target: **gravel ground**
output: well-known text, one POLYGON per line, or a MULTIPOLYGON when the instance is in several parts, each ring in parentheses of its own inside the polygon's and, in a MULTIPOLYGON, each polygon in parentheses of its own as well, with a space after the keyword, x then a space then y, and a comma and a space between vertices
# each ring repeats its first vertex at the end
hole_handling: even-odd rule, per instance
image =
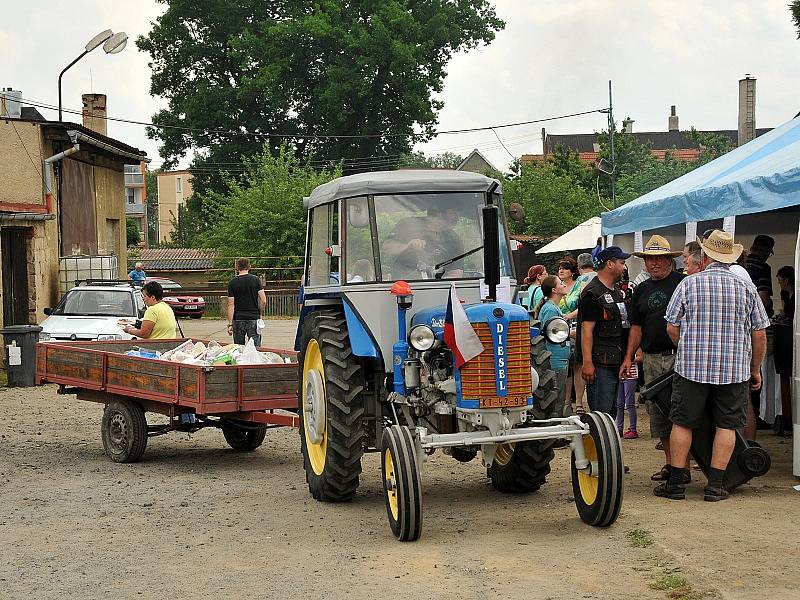
MULTIPOLYGON (((760 439, 773 458, 771 473, 740 488, 728 502, 703 503, 701 474, 696 471, 685 502, 672 502, 652 497, 649 475, 660 467, 660 457, 649 438, 623 441, 629 467, 622 513, 616 524, 605 530, 590 528, 579 520, 571 496, 568 451, 559 449, 547 485, 532 495, 503 495, 492 490, 478 461, 463 465, 437 452, 424 467, 425 520, 422 540, 411 544, 396 543, 388 528, 381 492, 379 457, 373 453, 364 457, 362 482, 355 500, 346 504, 319 504, 310 498, 305 483, 296 430, 271 429, 262 448, 243 455, 228 449, 220 432, 212 430, 151 438, 143 463, 116 465, 104 456, 100 439, 101 405, 57 395, 55 385, 26 390, 0 389, 0 598, 318 598, 373 598, 396 593, 408 598, 702 598, 798 598, 800 541, 800 496, 792 488, 790 440, 763 434, 760 439), (682 584, 671 591, 652 588, 682 584)), ((293 335, 291 322, 269 321, 267 327, 272 340, 293 335)), ((644 413, 641 428, 648 431, 644 413)))

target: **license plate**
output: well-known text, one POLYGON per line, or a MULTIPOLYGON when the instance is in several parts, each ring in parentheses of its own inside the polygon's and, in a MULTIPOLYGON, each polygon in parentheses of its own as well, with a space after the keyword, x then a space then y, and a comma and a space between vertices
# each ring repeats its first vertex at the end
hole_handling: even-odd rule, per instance
POLYGON ((187 310, 196 310, 198 307, 194 305, 185 305, 183 308, 187 310))
POLYGON ((525 406, 527 403, 527 398, 523 396, 512 396, 510 397, 493 397, 481 398, 479 404, 480 408, 495 408, 516 407, 525 406))

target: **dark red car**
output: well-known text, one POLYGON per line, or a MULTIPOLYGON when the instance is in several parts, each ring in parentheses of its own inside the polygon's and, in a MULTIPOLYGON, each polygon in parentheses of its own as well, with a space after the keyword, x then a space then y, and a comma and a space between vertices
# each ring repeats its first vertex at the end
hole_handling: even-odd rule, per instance
POLYGON ((198 319, 202 317, 205 310, 205 300, 203 296, 184 294, 180 294, 181 285, 171 280, 163 278, 154 277, 152 278, 147 278, 147 282, 154 281, 160 283, 164 291, 164 296, 163 301, 169 305, 173 310, 176 316, 187 316, 198 319))

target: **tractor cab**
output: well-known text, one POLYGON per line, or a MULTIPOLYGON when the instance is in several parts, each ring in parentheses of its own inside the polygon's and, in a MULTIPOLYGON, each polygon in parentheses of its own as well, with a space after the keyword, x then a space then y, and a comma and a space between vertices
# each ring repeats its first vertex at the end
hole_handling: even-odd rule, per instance
POLYGON ((392 531, 400 540, 416 540, 421 530, 421 468, 426 456, 440 449, 462 463, 481 455, 494 488, 503 492, 532 492, 544 483, 557 439, 572 440, 574 487, 582 481, 587 494, 578 512, 587 523, 604 526, 616 520, 621 500, 621 459, 615 427, 606 414, 564 418, 540 328, 520 305, 511 303, 516 287, 499 182, 475 173, 428 170, 367 173, 340 178, 316 188, 304 203, 308 212, 304 300, 296 340, 300 368, 301 445, 309 490, 318 501, 349 501, 358 487, 363 451, 380 450, 387 512, 392 531), (612 463, 597 472, 597 451, 612 463), (585 451, 584 438, 594 440, 592 450, 585 451))

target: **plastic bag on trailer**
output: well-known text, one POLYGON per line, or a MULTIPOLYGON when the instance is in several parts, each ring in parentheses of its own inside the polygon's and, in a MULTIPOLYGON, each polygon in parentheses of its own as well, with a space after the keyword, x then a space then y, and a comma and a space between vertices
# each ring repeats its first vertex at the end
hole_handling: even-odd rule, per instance
POLYGON ((268 364, 268 362, 257 349, 252 339, 249 338, 241 354, 236 360, 236 364, 243 365, 249 365, 268 364))
MULTIPOLYGON (((194 346, 193 340, 189 339, 175 348, 166 352, 161 355, 161 360, 171 360, 173 355, 179 352, 184 353, 194 346)), ((175 362, 180 362, 179 360, 175 362)))

